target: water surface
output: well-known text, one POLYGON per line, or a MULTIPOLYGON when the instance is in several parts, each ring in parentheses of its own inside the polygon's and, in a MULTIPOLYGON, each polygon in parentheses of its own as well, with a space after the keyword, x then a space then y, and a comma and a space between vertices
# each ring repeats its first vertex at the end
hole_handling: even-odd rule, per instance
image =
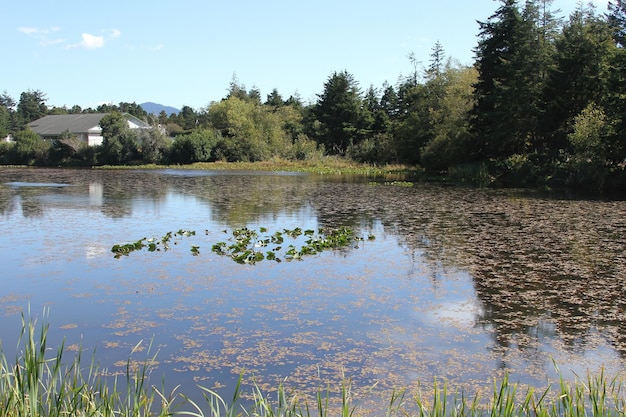
MULTIPOLYGON (((367 399, 399 387, 414 389, 445 378, 454 388, 489 392, 493 378, 510 372, 511 380, 541 386, 555 379, 554 362, 569 376, 606 368, 611 375, 624 371, 626 348, 625 246, 626 202, 561 199, 531 192, 469 189, 422 184, 404 188, 362 178, 318 176, 305 174, 169 170, 139 171, 0 169, 0 333, 5 351, 13 348, 19 334, 20 312, 29 309, 37 316, 49 306, 50 341, 97 354, 98 361, 112 373, 124 372, 131 349, 140 341, 158 351, 154 372, 192 396, 196 384, 229 392, 241 371, 268 390, 286 379, 286 385, 306 393, 329 384, 336 388, 344 375, 352 379, 358 398, 367 399), (231 230, 241 227, 273 230, 349 226, 363 236, 374 235, 377 239, 292 262, 241 265, 211 252, 212 244, 227 239, 231 230), (114 260, 112 245, 160 236, 180 229, 197 231, 195 236, 179 238, 168 252, 139 252, 114 260), (190 247, 199 246, 200 254, 193 257, 190 247)), ((132 355, 142 361, 145 351, 132 355)))

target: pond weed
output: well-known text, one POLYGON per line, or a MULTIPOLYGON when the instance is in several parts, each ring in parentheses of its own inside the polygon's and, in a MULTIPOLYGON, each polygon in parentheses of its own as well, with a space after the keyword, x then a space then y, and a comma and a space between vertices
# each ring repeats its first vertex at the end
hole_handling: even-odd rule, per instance
MULTIPOLYGON (((63 342, 55 351, 47 345, 49 323, 38 324, 37 320, 22 314, 22 324, 15 362, 10 362, 0 349, 0 416, 44 416, 166 416, 183 415, 199 417, 272 416, 313 417, 382 415, 411 417, 480 416, 500 417, 511 416, 604 416, 625 415, 626 394, 623 380, 607 376, 603 370, 598 374, 576 379, 570 383, 566 382, 558 369, 560 379, 554 388, 550 385, 544 390, 527 389, 525 393, 520 392, 521 386, 510 381, 508 374, 494 381, 491 398, 484 400, 477 394, 473 396, 451 391, 445 381, 441 383, 437 380, 425 396, 419 389, 410 400, 404 390, 393 390, 388 402, 375 411, 364 408, 352 394, 352 381, 344 376, 336 397, 330 387, 318 389, 311 402, 306 396, 287 390, 286 379, 277 384, 272 397, 253 381, 250 393, 244 391, 242 370, 229 402, 214 390, 199 386, 204 402, 195 401, 175 388, 167 393, 164 380, 159 388, 149 382, 156 359, 150 352, 152 344, 148 347, 146 360, 138 362, 129 358, 126 364, 124 384, 96 364, 95 355, 88 366, 83 365, 81 351, 66 359, 67 349, 63 342)), ((139 341, 131 351, 131 356, 142 348, 139 341)), ((44 309, 44 320, 49 311, 44 309)))

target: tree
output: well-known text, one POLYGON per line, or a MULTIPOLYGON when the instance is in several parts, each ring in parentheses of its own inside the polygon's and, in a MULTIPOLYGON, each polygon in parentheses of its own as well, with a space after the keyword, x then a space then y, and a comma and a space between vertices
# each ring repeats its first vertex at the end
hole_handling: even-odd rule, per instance
POLYGON ((133 161, 138 155, 138 145, 136 135, 129 127, 128 122, 124 116, 118 112, 112 112, 103 117, 100 122, 100 126, 102 130, 103 140, 101 155, 103 162, 110 164, 124 164, 133 161))
POLYGON ((617 45, 621 48, 626 47, 626 1, 622 0, 611 1, 608 2, 608 8, 609 12, 607 18, 609 25, 613 31, 613 37, 617 45))
POLYGON ((221 139, 219 132, 211 129, 198 129, 190 133, 177 136, 172 145, 171 152, 171 162, 184 164, 198 162, 207 162, 215 160, 214 150, 221 139))
POLYGON ((142 120, 144 120, 148 117, 148 113, 139 105, 135 102, 131 103, 124 102, 120 102, 116 110, 122 113, 127 113, 136 117, 142 120))
POLYGON ((392 126, 392 130, 399 161, 408 164, 418 164, 420 160, 420 150, 431 138, 431 117, 428 102, 428 89, 422 84, 412 85, 412 81, 410 79, 399 87, 399 95, 400 110, 396 119, 392 126))
POLYGON ((550 0, 535 1, 531 0, 526 1, 524 9, 520 11, 516 0, 501 0, 501 5, 487 22, 480 22, 479 42, 476 51, 476 65, 479 71, 479 77, 475 87, 475 104, 472 114, 472 127, 476 140, 476 158, 506 158, 512 155, 530 152, 541 147, 541 120, 543 112, 542 102, 546 79, 546 74, 551 62, 551 46, 550 37, 553 32, 553 18, 548 9, 550 0))
POLYGON ((271 106, 277 109, 285 104, 282 97, 276 88, 274 88, 271 93, 267 95, 267 99, 266 100, 265 105, 271 106))
POLYGON ((17 103, 15 101, 5 90, 0 96, 0 106, 2 106, 6 108, 10 111, 14 111, 17 103))
POLYGON ((622 0, 618 0, 615 2, 609 1, 609 14, 607 17, 608 23, 612 31, 615 46, 611 60, 611 67, 609 85, 608 89, 609 93, 604 107, 608 118, 615 121, 615 133, 610 139, 612 143, 607 153, 608 157, 615 161, 626 160, 626 2, 622 0))
POLYGON ((491 16, 487 22, 480 22, 479 42, 476 51, 476 65, 479 71, 479 77, 475 89, 476 99, 472 117, 473 127, 477 141, 477 157, 492 157, 498 155, 504 148, 508 148, 507 153, 513 151, 504 143, 510 141, 510 120, 508 86, 512 77, 509 67, 515 52, 514 45, 521 20, 515 0, 503 0, 500 8, 491 16))
POLYGON ((15 163, 18 163, 28 165, 34 165, 45 164, 48 160, 51 146, 49 142, 45 141, 36 133, 29 129, 25 129, 15 133, 15 144, 13 151, 15 155, 13 158, 15 163))
POLYGON ((399 111, 399 102, 398 95, 393 86, 385 82, 382 87, 383 91, 380 100, 380 104, 382 109, 388 117, 390 121, 395 119, 398 115, 399 111))
POLYGON ((433 117, 437 122, 431 126, 431 138, 421 150, 420 155, 420 165, 431 172, 441 172, 467 161, 467 157, 472 152, 470 137, 469 114, 473 107, 473 86, 477 80, 478 74, 476 68, 453 65, 450 60, 440 75, 443 81, 443 94, 436 113, 433 117))
POLYGON ((47 111, 46 101, 47 99, 45 94, 38 90, 30 90, 21 93, 19 102, 17 106, 17 113, 22 125, 25 125, 46 115, 47 111))
POLYGON ((318 97, 318 101, 314 109, 314 114, 319 124, 319 130, 317 134, 317 140, 324 145, 327 151, 336 154, 344 154, 348 146, 358 143, 361 138, 362 119, 360 90, 358 84, 352 75, 346 71, 333 73, 324 85, 324 91, 318 97))
POLYGON ((291 138, 284 128, 283 109, 277 113, 271 108, 251 100, 245 100, 232 96, 218 103, 212 103, 208 109, 208 119, 211 127, 219 131, 221 135, 221 139, 215 150, 216 158, 231 161, 258 161, 267 159, 273 156, 280 156, 287 151, 291 144, 291 138))
POLYGON ((593 8, 585 8, 581 6, 570 17, 556 43, 556 64, 550 75, 545 96, 550 98, 545 121, 548 130, 553 132, 552 146, 554 150, 568 148, 567 134, 571 131, 576 117, 591 103, 604 107, 606 100, 611 97, 610 86, 612 57, 615 50, 615 45, 609 25, 606 21, 597 17, 593 8))
POLYGON ((11 122, 9 110, 4 106, 0 105, 0 141, 6 137, 10 132, 11 122))
POLYGON ((189 131, 195 129, 198 125, 198 115, 193 108, 189 107, 191 106, 184 105, 181 110, 177 117, 177 124, 181 126, 184 130, 189 131))
POLYGON ((162 161, 165 155, 169 143, 168 139, 159 127, 153 127, 149 129, 140 129, 137 136, 140 158, 146 163, 157 163, 162 161))
POLYGON ((426 76, 428 80, 439 77, 443 69, 445 62, 445 52, 440 42, 436 40, 436 42, 432 49, 430 56, 431 58, 429 66, 426 72, 426 76))

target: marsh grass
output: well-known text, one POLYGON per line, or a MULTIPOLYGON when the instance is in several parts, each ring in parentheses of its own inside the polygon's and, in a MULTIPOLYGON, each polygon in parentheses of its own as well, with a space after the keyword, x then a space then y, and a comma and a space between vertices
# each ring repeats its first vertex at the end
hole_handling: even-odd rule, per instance
POLYGON ((94 167, 100 169, 162 169, 166 168, 198 170, 235 170, 258 171, 280 171, 313 173, 325 175, 355 175, 376 176, 400 174, 404 175, 409 174, 414 175, 421 174, 421 170, 414 167, 399 164, 391 165, 373 165, 354 162, 344 158, 329 156, 318 159, 298 161, 275 158, 271 160, 254 162, 227 162, 223 161, 209 162, 201 162, 184 165, 159 165, 155 164, 139 165, 117 166, 109 165, 94 167))
MULTIPOLYGON (((85 367, 81 351, 67 359, 64 343, 54 351, 47 346, 48 324, 37 325, 36 320, 22 316, 22 326, 14 362, 9 361, 3 350, 0 351, 0 416, 18 417, 63 416, 159 416, 182 415, 197 417, 227 417, 244 416, 267 417, 325 417, 330 416, 353 417, 366 415, 419 417, 474 416, 506 417, 511 416, 626 416, 626 398, 623 379, 609 378, 604 372, 567 382, 561 375, 559 382, 542 390, 527 387, 523 393, 519 385, 510 382, 508 374, 494 383, 491 397, 486 399, 450 391, 448 385, 435 380, 434 386, 409 396, 404 390, 393 391, 388 402, 375 411, 361 408, 353 395, 351 381, 345 377, 336 394, 329 388, 319 389, 312 400, 289 391, 283 382, 269 395, 254 383, 249 394, 243 395, 243 371, 231 399, 227 401, 215 391, 199 386, 203 401, 193 400, 175 388, 166 394, 164 380, 160 389, 150 383, 151 366, 156 355, 151 356, 149 347, 146 361, 139 363, 128 359, 124 378, 111 377, 92 360, 85 367)), ((140 350, 140 342, 131 350, 131 356, 140 350)))

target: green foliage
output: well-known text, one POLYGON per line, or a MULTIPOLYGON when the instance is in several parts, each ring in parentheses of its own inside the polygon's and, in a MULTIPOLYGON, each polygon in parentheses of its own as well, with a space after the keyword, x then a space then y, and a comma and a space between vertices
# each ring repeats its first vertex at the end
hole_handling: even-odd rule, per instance
MULTIPOLYGON (((288 261, 301 259, 306 255, 312 255, 330 249, 336 249, 352 245, 358 248, 358 243, 365 239, 355 235, 351 229, 344 227, 336 229, 302 230, 301 228, 285 229, 269 235, 266 228, 261 227, 258 231, 246 228, 234 229, 228 242, 217 242, 212 247, 212 251, 220 255, 229 255, 236 263, 247 264, 254 264, 265 259, 280 262, 284 259, 288 261), (286 238, 297 239, 302 236, 305 238, 304 242, 299 248, 293 244, 283 247, 286 238)), ((112 245, 111 251, 116 259, 134 252, 146 249, 149 252, 167 251, 183 237, 195 236, 195 231, 181 229, 176 232, 168 232, 161 238, 143 238, 133 242, 112 245)), ((194 245, 190 248, 192 255, 197 256, 200 252, 200 246, 194 245)), ((375 240, 374 236, 370 235, 367 240, 375 240)))
POLYGON ((568 135, 568 139, 574 148, 574 152, 578 155, 590 158, 604 158, 604 147, 606 140, 612 133, 612 128, 603 109, 592 102, 585 108, 574 118, 573 131, 568 135))
POLYGON ((157 127, 153 127, 149 129, 140 129, 137 136, 138 147, 139 147, 138 151, 140 159, 145 163, 157 163, 162 162, 168 153, 171 140, 157 127))
POLYGON ((102 162, 110 164, 125 164, 133 161, 139 157, 139 146, 137 138, 137 133, 129 128, 128 122, 122 114, 118 112, 114 112, 108 114, 101 119, 100 125, 102 129, 103 141, 100 153, 100 158, 102 162))
MULTIPOLYGON (((337 249, 353 245, 358 248, 358 243, 365 239, 354 235, 352 229, 344 227, 334 229, 304 230, 300 228, 286 229, 269 234, 266 228, 262 227, 258 231, 246 228, 237 229, 232 231, 232 237, 228 240, 232 243, 220 242, 213 245, 212 251, 220 255, 230 256, 233 261, 243 264, 254 264, 265 259, 278 262, 285 261, 301 260, 305 255, 313 255, 331 249, 337 249), (304 243, 298 247, 293 243, 284 248, 286 238, 297 239, 304 235, 304 243)), ((370 235, 367 240, 375 240, 374 236, 370 235)))
POLYGON ((13 149, 15 145, 14 143, 10 142, 0 141, 0 164, 8 164, 12 163, 12 155, 14 154, 13 149))
POLYGON ((47 99, 44 93, 38 90, 30 90, 21 93, 19 101, 17 105, 17 113, 22 125, 26 125, 26 124, 42 117, 47 113, 46 99, 47 99))
POLYGON ((198 129, 190 133, 177 136, 173 142, 170 151, 170 160, 175 163, 183 163, 206 162, 215 160, 214 153, 215 146, 222 140, 220 133, 216 130, 204 129, 198 129))
POLYGON ((45 141, 38 135, 28 128, 15 134, 15 144, 12 149, 11 163, 30 165, 45 165, 49 160, 51 146, 50 142, 45 141))
POLYGON ((319 146, 316 142, 310 139, 304 134, 299 134, 296 138, 291 147, 283 155, 289 159, 305 161, 309 160, 319 160, 324 156, 323 147, 319 146))
MULTIPOLYGON (((448 173, 452 179, 483 184, 527 185, 558 184, 602 190, 608 189, 626 190, 626 82, 626 51, 623 44, 626 31, 626 3, 621 0, 610 0, 607 15, 597 14, 593 6, 581 3, 565 22, 555 16, 551 0, 499 0, 494 14, 480 22, 475 64, 467 68, 447 58, 443 47, 438 41, 432 48, 428 66, 422 72, 418 55, 409 54, 413 71, 393 86, 385 83, 379 89, 371 86, 363 93, 349 71, 332 72, 314 104, 304 105, 297 95, 285 100, 275 88, 262 104, 259 88, 248 89, 234 76, 225 98, 199 111, 184 105, 179 115, 160 114, 158 121, 176 141, 171 142, 155 132, 130 133, 120 120, 120 111, 145 116, 135 103, 98 106, 98 111, 114 112, 103 122, 104 144, 96 150, 99 164, 172 163, 182 164, 215 161, 245 162, 278 160, 321 160, 325 154, 373 164, 400 163, 419 166, 433 174, 448 173)), ((18 105, 6 92, 0 96, 0 137, 21 130, 22 124, 49 112, 94 112, 80 107, 47 109, 42 91, 22 92, 18 105)), ((3 163, 95 163, 94 153, 65 141, 48 156, 42 146, 37 150, 34 142, 24 139, 21 145, 4 149, 3 163)))
POLYGON ((571 130, 576 118, 588 106, 592 103, 603 105, 611 96, 609 90, 611 74, 614 70, 611 66, 612 55, 615 48, 610 29, 606 21, 594 15, 592 9, 584 9, 582 4, 577 11, 573 13, 558 39, 556 45, 555 69, 551 72, 545 95, 554 97, 547 105, 546 117, 549 123, 546 127, 553 136, 554 144, 563 149, 567 147, 567 135, 571 130))
POLYGON ((10 115, 9 111, 6 106, 0 105, 0 140, 2 140, 7 137, 7 136, 10 132, 10 115))
POLYGON ((208 119, 212 127, 220 131, 222 138, 217 144, 215 152, 216 159, 223 159, 229 161, 257 161, 266 160, 274 156, 281 156, 287 151, 291 144, 291 139, 283 128, 293 115, 286 110, 276 111, 252 100, 245 100, 233 95, 227 99, 211 105, 208 110, 208 119))
POLYGON ((343 71, 333 73, 324 85, 324 90, 313 110, 319 125, 316 137, 328 152, 335 154, 344 154, 348 147, 359 142, 361 138, 361 130, 364 126, 362 104, 359 87, 352 74, 343 71))
MULTIPOLYGON (((146 249, 150 252, 161 251, 167 251, 171 248, 170 244, 172 243, 177 244, 177 240, 172 240, 179 238, 193 236, 195 235, 195 231, 181 229, 176 232, 169 232, 159 239, 153 238, 143 238, 131 243, 116 244, 112 246, 111 252, 113 252, 115 258, 119 258, 123 256, 128 256, 130 253, 146 249)), ((192 252, 194 255, 198 253, 198 246, 192 247, 192 252)))

